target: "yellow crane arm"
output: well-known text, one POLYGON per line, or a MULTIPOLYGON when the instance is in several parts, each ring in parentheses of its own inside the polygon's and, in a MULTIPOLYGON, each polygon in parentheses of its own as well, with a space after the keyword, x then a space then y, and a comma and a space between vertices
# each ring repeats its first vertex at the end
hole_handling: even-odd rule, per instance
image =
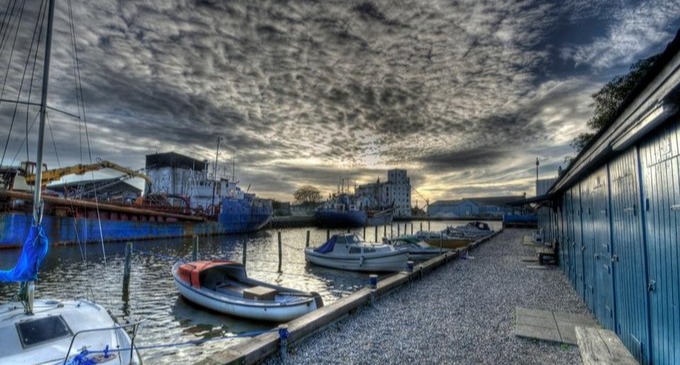
MULTIPOLYGON (((58 180, 64 176, 72 174, 81 175, 87 172, 108 168, 122 172, 131 177, 136 177, 141 178, 147 181, 150 185, 153 182, 149 176, 137 172, 109 161, 102 161, 92 164, 85 164, 87 165, 80 164, 68 167, 42 171, 42 179, 41 186, 44 186, 53 181, 58 180)), ((27 174, 25 177, 27 183, 31 185, 35 185, 35 174, 27 174)))

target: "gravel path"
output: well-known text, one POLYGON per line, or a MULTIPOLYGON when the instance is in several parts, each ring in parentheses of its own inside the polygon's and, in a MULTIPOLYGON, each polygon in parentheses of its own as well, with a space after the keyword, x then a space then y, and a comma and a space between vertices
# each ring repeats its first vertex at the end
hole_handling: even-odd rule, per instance
MULTIPOLYGON (((523 236, 530 235, 532 230, 506 230, 469 254, 475 259, 453 261, 416 281, 399 289, 378 301, 374 306, 364 306, 355 313, 290 348, 287 364, 559 364, 582 364, 577 347, 520 338, 513 335, 515 307, 563 311, 592 317, 559 268, 544 270, 530 270, 520 258, 534 255, 533 248, 522 245, 523 236)), ((280 358, 276 355, 269 358, 264 364, 281 364, 280 358)))

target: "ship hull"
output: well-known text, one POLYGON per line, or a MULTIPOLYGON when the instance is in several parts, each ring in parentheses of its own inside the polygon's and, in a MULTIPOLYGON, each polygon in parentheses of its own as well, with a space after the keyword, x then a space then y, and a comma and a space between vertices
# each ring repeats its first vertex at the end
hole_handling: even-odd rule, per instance
MULTIPOLYGON (((189 237, 195 235, 206 236, 252 232, 260 229, 270 222, 272 214, 271 209, 265 206, 251 207, 241 201, 233 202, 224 201, 221 215, 217 221, 205 220, 183 220, 176 214, 171 217, 149 214, 129 214, 118 212, 110 212, 103 208, 98 211, 99 219, 96 214, 87 214, 87 217, 77 218, 70 216, 61 216, 48 214, 43 217, 42 225, 52 244, 67 244, 106 241, 104 242, 189 237)), ((22 212, 6 212, 0 214, 0 248, 21 246, 27 236, 32 222, 32 215, 22 212)))

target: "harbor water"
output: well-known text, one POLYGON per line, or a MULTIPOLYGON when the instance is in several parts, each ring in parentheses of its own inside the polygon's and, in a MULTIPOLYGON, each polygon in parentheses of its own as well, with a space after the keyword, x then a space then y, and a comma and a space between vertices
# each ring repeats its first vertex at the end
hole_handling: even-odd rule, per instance
MULTIPOLYGON (((123 291, 123 277, 125 242, 104 244, 105 255, 98 244, 52 247, 42 268, 36 287, 36 297, 65 299, 92 298, 108 309, 119 323, 143 320, 134 343, 138 346, 165 345, 169 346, 139 351, 146 364, 193 363, 242 339, 221 339, 246 332, 273 329, 277 324, 241 319, 204 310, 179 297, 170 272, 172 264, 179 258, 190 259, 192 254, 192 239, 168 239, 133 242, 132 268, 129 291, 123 291), (200 345, 174 346, 170 344, 211 339, 200 345)), ((306 232, 310 230, 310 246, 317 246, 326 241, 327 230, 310 227, 259 231, 253 234, 206 237, 199 238, 199 259, 227 259, 242 262, 245 249, 247 273, 252 278, 306 291, 315 291, 322 295, 325 304, 329 304, 367 285, 368 274, 322 268, 305 263, 303 250, 306 244, 306 232), (282 273, 278 272, 278 235, 280 231, 282 244, 282 273)), ((385 231, 387 235, 410 232, 412 223, 414 232, 420 229, 420 223, 427 231, 429 222, 395 222, 392 226, 378 227, 378 239, 382 238, 385 231)), ((10 268, 16 263, 20 249, 1 251, 0 269, 10 268)), ((4 285, 0 286, 0 302, 14 301, 19 284, 4 285)), ((463 225, 465 221, 431 221, 430 230, 440 230, 452 225, 463 225)), ((375 237, 375 227, 366 227, 366 240, 373 241, 375 237)), ((499 230, 502 222, 488 222, 493 229, 499 230)), ((351 230, 362 235, 363 228, 351 230)))

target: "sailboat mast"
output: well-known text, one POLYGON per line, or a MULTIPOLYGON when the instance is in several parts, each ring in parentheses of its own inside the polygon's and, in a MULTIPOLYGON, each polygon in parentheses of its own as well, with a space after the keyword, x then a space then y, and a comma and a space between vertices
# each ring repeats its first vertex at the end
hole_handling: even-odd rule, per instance
POLYGON ((45 125, 46 119, 47 101, 50 61, 52 36, 55 0, 50 0, 48 6, 48 18, 44 62, 40 109, 40 118, 38 130, 38 141, 36 163, 35 181, 33 205, 33 225, 40 225, 42 216, 41 212, 42 208, 41 196, 42 180, 43 150, 45 125))

